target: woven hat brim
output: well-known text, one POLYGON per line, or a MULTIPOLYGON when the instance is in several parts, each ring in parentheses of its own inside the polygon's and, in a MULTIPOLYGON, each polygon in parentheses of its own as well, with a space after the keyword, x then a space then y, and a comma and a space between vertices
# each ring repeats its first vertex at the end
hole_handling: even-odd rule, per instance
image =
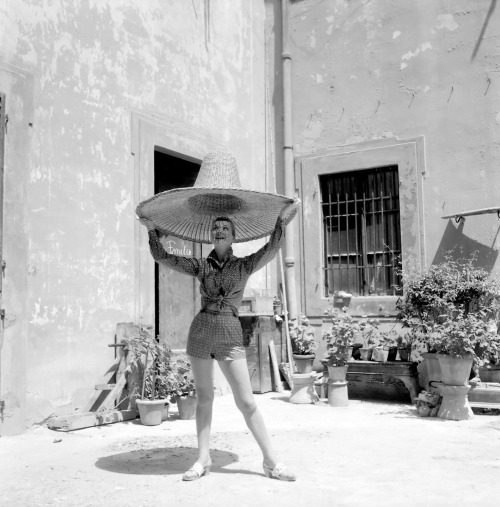
MULTIPOLYGON (((150 219, 157 228, 166 234, 187 240, 211 244, 211 229, 215 218, 223 216, 232 220, 235 226, 236 232, 235 242, 244 242, 264 237, 270 235, 274 229, 277 218, 284 205, 293 203, 293 199, 277 194, 240 189, 188 187, 169 190, 158 194, 141 202, 136 209, 138 217, 150 219)), ((288 223, 293 217, 293 214, 287 219, 288 223)))

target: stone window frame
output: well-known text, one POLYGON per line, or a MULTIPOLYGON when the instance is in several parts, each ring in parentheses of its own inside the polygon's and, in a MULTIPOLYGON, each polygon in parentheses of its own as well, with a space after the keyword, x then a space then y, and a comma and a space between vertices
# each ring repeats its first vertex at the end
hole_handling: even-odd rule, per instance
MULTIPOLYGON (((299 267, 301 309, 308 317, 322 317, 329 302, 322 292, 322 267, 323 237, 320 200, 319 175, 360 170, 384 166, 398 165, 400 192, 400 211, 402 262, 403 269, 425 267, 425 232, 423 216, 423 179, 425 175, 425 144, 423 136, 409 139, 392 139, 366 142, 343 146, 321 153, 297 157, 295 163, 295 180, 302 202, 299 225, 301 241, 299 267)), ((387 312, 391 315, 395 315, 395 304, 399 296, 386 296, 373 295, 353 297, 346 302, 352 315, 365 315, 380 316, 387 312)))

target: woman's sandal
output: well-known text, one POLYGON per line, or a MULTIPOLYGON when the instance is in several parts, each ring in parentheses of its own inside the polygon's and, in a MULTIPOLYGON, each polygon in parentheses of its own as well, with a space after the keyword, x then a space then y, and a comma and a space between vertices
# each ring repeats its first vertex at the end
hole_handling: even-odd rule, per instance
POLYGON ((263 464, 263 468, 265 476, 271 478, 275 478, 279 480, 286 481, 296 481, 296 475, 289 471, 286 466, 282 463, 278 463, 273 469, 269 467, 265 464, 263 464))
POLYGON ((209 475, 211 467, 211 463, 204 467, 199 463, 195 462, 193 466, 188 470, 184 474, 182 480, 185 481, 191 481, 196 480, 200 478, 204 475, 209 475))

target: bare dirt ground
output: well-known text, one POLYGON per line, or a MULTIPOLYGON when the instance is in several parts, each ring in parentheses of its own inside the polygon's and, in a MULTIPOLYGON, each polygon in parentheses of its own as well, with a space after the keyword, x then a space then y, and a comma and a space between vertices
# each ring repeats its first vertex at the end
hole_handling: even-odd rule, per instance
POLYGON ((139 420, 65 433, 51 431, 44 427, 37 427, 23 435, 0 438, 0 505, 25 507, 55 505, 68 506, 215 506, 220 507, 321 505, 326 506, 466 506, 496 505, 500 497, 500 415, 477 415, 471 420, 459 422, 417 417, 415 409, 411 405, 351 400, 347 408, 334 408, 327 405, 296 405, 288 402, 289 392, 256 395, 280 458, 299 475, 295 484, 265 478, 262 471, 260 454, 229 394, 215 399, 212 447, 213 473, 194 482, 181 482, 181 475, 196 459, 195 422, 178 420, 175 405, 168 420, 155 427, 142 426, 139 420))

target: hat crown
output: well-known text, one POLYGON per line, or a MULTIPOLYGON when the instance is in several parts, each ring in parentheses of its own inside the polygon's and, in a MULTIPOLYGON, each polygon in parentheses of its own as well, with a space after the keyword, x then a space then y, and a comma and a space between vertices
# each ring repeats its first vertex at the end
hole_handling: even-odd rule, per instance
POLYGON ((194 187, 197 188, 221 188, 234 189, 241 188, 236 160, 234 156, 226 150, 221 149, 217 149, 211 151, 204 157, 194 187))

